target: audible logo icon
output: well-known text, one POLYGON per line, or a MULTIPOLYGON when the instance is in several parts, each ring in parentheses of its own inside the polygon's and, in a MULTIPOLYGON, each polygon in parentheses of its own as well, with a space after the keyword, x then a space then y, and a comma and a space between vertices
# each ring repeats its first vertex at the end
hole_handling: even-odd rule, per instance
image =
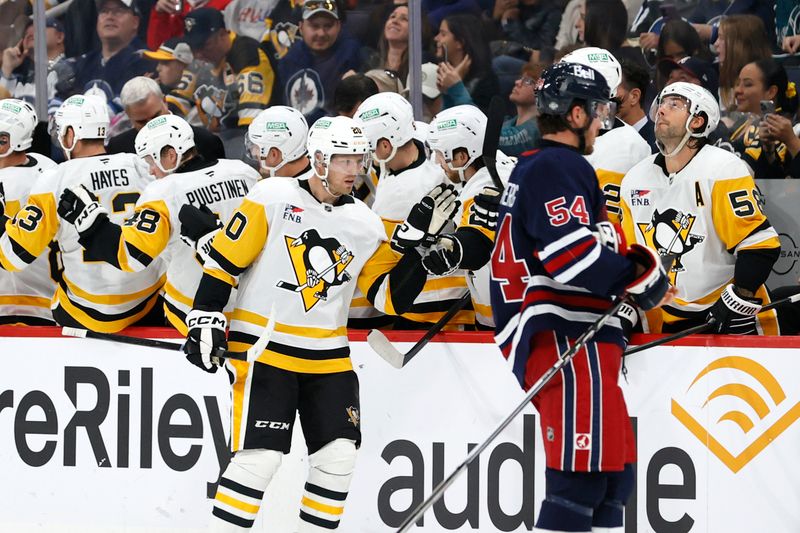
POLYGON ((681 423, 734 473, 739 471, 776 439, 800 417, 800 401, 791 405, 777 379, 760 363, 741 356, 729 356, 715 360, 704 368, 689 385, 682 405, 673 398, 671 412, 681 423))

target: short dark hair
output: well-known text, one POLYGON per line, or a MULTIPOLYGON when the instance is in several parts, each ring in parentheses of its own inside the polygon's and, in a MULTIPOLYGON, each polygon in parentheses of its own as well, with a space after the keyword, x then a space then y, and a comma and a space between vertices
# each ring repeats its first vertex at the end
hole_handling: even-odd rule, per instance
POLYGON ((643 102, 650 83, 650 76, 648 71, 640 64, 630 60, 624 59, 621 61, 622 77, 622 84, 626 90, 630 91, 634 89, 639 89, 641 95, 639 101, 639 106, 643 109, 643 102))
POLYGON ((537 125, 541 135, 550 134, 554 134, 562 131, 571 130, 572 127, 567 120, 566 116, 570 115, 572 111, 575 107, 584 107, 586 102, 576 99, 571 104, 567 112, 562 115, 540 114, 537 118, 537 125))
POLYGON ((362 74, 356 74, 342 79, 337 86, 334 92, 334 108, 337 113, 342 114, 351 114, 359 104, 369 97, 379 92, 378 87, 374 80, 362 74))

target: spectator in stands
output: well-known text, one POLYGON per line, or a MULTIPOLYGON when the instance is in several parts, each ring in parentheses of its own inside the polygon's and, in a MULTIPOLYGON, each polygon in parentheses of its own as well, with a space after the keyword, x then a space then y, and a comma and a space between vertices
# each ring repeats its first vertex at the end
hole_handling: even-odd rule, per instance
MULTIPOLYGON (((408 74, 408 38, 409 32, 408 5, 398 5, 390 13, 383 26, 383 31, 378 43, 378 49, 367 58, 365 66, 368 70, 377 69, 387 70, 397 73, 400 80, 405 80, 408 74)), ((423 35, 423 43, 428 41, 430 35, 423 35)))
POLYGON ((191 48, 195 57, 210 64, 211 69, 197 69, 193 82, 176 92, 187 101, 194 101, 201 121, 212 131, 218 132, 225 129, 240 130, 249 125, 258 113, 269 106, 273 91, 275 75, 269 60, 257 41, 249 37, 235 35, 226 28, 222 13, 217 9, 205 7, 193 10, 185 18, 186 31, 184 38, 191 48))
POLYGON ((437 58, 443 59, 438 68, 437 85, 443 96, 443 109, 471 103, 486 113, 492 96, 498 93, 499 87, 497 78, 491 67, 491 54, 483 33, 482 22, 474 15, 453 15, 444 19, 435 38, 437 58))
MULTIPOLYGON (((663 61, 668 60, 677 61, 688 56, 710 59, 711 55, 707 47, 702 42, 695 29, 685 21, 678 19, 673 19, 664 24, 660 35, 656 36, 655 57, 651 58, 654 65, 658 65, 663 61)), ((666 84, 666 79, 660 76, 660 69, 656 74, 655 92, 660 91, 666 84)), ((713 94, 716 98, 717 94, 715 90, 713 94)))
POLYGON ((771 57, 747 64, 741 69, 734 91, 734 96, 737 112, 730 115, 726 120, 731 121, 729 128, 734 133, 730 141, 734 149, 753 170, 755 179, 773 178, 800 177, 800 160, 796 157, 800 151, 800 140, 793 130, 791 120, 798 108, 798 96, 794 83, 789 83, 785 69, 771 57), (762 107, 762 102, 769 102, 773 109, 762 107))
POLYGON ((334 93, 334 108, 337 115, 346 116, 352 118, 356 110, 363 100, 379 92, 379 88, 373 79, 363 74, 353 74, 343 78, 338 84, 334 93))
POLYGON ((528 63, 522 69, 519 77, 516 81, 509 97, 510 102, 516 106, 517 115, 509 118, 503 123, 498 144, 499 149, 509 156, 518 156, 524 152, 537 147, 541 136, 536 121, 536 100, 535 85, 539 78, 543 69, 542 64, 528 63))
MULTIPOLYGON (((2 76, 0 80, 0 86, 5 87, 14 98, 23 99, 33 103, 35 98, 35 72, 33 59, 34 41, 34 24, 30 20, 24 32, 23 38, 18 45, 10 47, 3 51, 2 60, 2 76)), ((48 18, 46 22, 46 42, 48 62, 47 88, 48 92, 48 101, 52 102, 57 95, 63 98, 70 95, 75 82, 75 74, 73 66, 64 56, 64 29, 60 22, 53 18, 48 18)), ((55 105, 60 105, 60 99, 55 105)))
POLYGON ((712 95, 716 95, 719 89, 718 76, 716 71, 711 63, 698 57, 686 57, 678 59, 665 59, 659 62, 658 69, 661 78, 665 80, 665 85, 677 82, 682 81, 702 86, 708 90, 712 95))
POLYGON ((288 51, 291 45, 299 38, 298 27, 302 9, 298 6, 299 2, 252 0, 229 0, 216 0, 209 3, 209 7, 216 7, 223 11, 227 28, 238 35, 247 36, 259 41, 273 62, 280 60, 288 51), (224 8, 213 4, 216 3, 227 4, 224 8))
POLYGON ((652 153, 657 151, 656 141, 653 124, 644 109, 643 103, 650 80, 649 72, 637 62, 628 60, 621 61, 622 75, 621 82, 617 89, 617 95, 615 99, 617 106, 617 117, 637 130, 640 135, 650 146, 652 153))
POLYGON ((735 85, 740 72, 746 64, 771 57, 771 49, 764 29, 764 25, 761 19, 753 15, 734 15, 723 19, 719 24, 718 37, 715 43, 719 58, 719 66, 720 102, 723 113, 727 110, 733 110, 736 106, 733 95, 735 85))
POLYGON ((350 70, 359 71, 361 66, 360 42, 343 34, 340 9, 333 0, 305 0, 300 25, 302 40, 295 42, 278 64, 279 96, 285 104, 302 112, 310 124, 322 116, 333 113, 333 96, 337 85, 343 74, 350 70))
MULTIPOLYGON (((133 128, 110 138, 106 148, 107 153, 135 153, 135 138, 139 130, 152 119, 159 116, 169 114, 164 96, 157 82, 151 78, 141 76, 130 79, 123 87, 121 93, 121 100, 133 128)), ((224 158, 225 154, 222 142, 216 135, 204 128, 192 126, 194 134, 195 145, 199 153, 208 160, 224 158)))
MULTIPOLYGON (((429 123, 433 118, 437 114, 442 110, 442 95, 437 85, 438 65, 429 62, 421 64, 421 88, 423 104, 423 121, 429 123)), ((410 76, 406 82, 406 88, 403 94, 408 98, 410 87, 410 76)))
POLYGON ((609 50, 619 61, 626 59, 637 62, 645 68, 646 64, 640 48, 625 46, 628 19, 626 7, 621 0, 585 0, 585 15, 583 23, 583 41, 586 46, 593 46, 609 50))
POLYGON ((423 11, 427 13, 428 22, 431 28, 439 28, 443 20, 453 15, 466 14, 470 14, 479 17, 481 14, 481 8, 479 4, 476 0, 423 0, 422 5, 423 11))
POLYGON ((157 61, 158 80, 162 91, 166 96, 166 102, 171 113, 185 118, 193 104, 185 99, 181 89, 192 84, 194 79, 195 75, 188 67, 193 63, 194 59, 191 49, 188 44, 177 38, 171 38, 159 47, 157 51, 145 51, 143 55, 149 59, 157 61))
POLYGON ((555 49, 560 50, 566 47, 583 41, 584 22, 585 14, 585 0, 569 0, 563 11, 555 44, 555 49))
MULTIPOLYGON (((146 35, 147 46, 152 50, 158 49, 163 43, 170 39, 182 36, 185 30, 184 20, 190 11, 202 7, 210 7, 221 11, 226 8, 230 0, 139 0, 149 13, 146 35)), ((258 15, 253 14, 254 18, 258 15)), ((263 18, 261 21, 263 26, 263 18)))
POLYGON ((100 41, 100 47, 76 59, 75 67, 77 87, 80 92, 91 87, 97 79, 107 83, 114 97, 118 96, 123 84, 133 77, 154 71, 155 64, 136 53, 146 45, 137 37, 140 21, 140 14, 136 3, 132 0, 100 0, 96 28, 100 41))

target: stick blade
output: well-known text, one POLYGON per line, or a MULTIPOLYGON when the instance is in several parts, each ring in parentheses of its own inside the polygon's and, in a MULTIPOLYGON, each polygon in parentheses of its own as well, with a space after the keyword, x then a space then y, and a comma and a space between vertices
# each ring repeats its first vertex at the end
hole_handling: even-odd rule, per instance
POLYGON ((287 282, 281 280, 277 282, 277 287, 280 288, 291 290, 296 292, 299 287, 300 286, 287 282))
POLYGON ((372 350, 385 360, 392 366, 398 369, 402 369, 404 362, 404 354, 397 350, 383 333, 377 330, 372 329, 367 336, 367 341, 372 350))

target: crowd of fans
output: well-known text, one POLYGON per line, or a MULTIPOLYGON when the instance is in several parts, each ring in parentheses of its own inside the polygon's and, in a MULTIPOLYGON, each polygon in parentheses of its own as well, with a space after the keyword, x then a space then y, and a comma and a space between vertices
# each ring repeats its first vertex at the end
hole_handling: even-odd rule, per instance
MULTIPOLYGON (((422 2, 422 87, 425 121, 443 109, 470 103, 486 111, 492 95, 507 96, 507 112, 500 147, 511 156, 536 146, 539 135, 535 121, 535 82, 543 68, 579 46, 596 46, 611 51, 624 65, 624 86, 617 98, 618 116, 636 128, 655 151, 649 106, 657 92, 670 81, 698 83, 718 97, 724 119, 713 136, 715 144, 737 153, 753 168, 755 178, 798 177, 800 170, 794 164, 800 144, 794 129, 798 100, 792 74, 798 71, 792 56, 800 46, 795 26, 800 7, 796 2, 727 1, 707 0, 683 5, 633 0, 426 0, 422 2)), ((113 119, 109 137, 140 126, 152 115, 138 117, 141 101, 126 100, 123 85, 140 74, 157 80, 167 110, 187 119, 191 124, 221 136, 230 157, 240 157, 244 130, 260 110, 280 103, 300 110, 310 123, 326 114, 351 114, 364 99, 376 92, 392 91, 408 96, 409 14, 406 3, 371 0, 314 0, 265 3, 254 0, 156 0, 74 0, 59 18, 46 18, 47 86, 50 113, 68 96, 92 89, 105 93, 113 119)), ((13 98, 34 99, 33 30, 31 18, 3 15, 8 22, 0 85, 13 98)))

